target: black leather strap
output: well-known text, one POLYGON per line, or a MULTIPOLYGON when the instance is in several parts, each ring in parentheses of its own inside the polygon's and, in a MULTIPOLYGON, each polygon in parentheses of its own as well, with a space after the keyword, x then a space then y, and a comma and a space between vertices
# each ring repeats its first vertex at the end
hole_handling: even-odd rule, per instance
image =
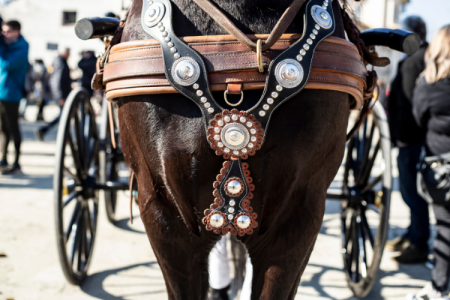
MULTIPOLYGON (((309 79, 315 49, 320 42, 332 34, 335 28, 335 21, 330 0, 311 0, 303 7, 304 21, 304 28, 302 38, 283 52, 272 61, 269 67, 265 88, 262 96, 258 103, 246 113, 253 113, 260 123, 265 135, 273 111, 283 103, 299 93, 304 87, 309 79), (303 71, 303 78, 293 87, 283 87, 277 75, 277 67, 288 59, 300 64, 303 71), (329 25, 323 26, 324 22, 329 25)), ((176 37, 172 27, 172 10, 170 0, 143 0, 142 25, 146 33, 158 40, 162 47, 166 77, 175 89, 196 103, 201 110, 204 117, 206 131, 209 123, 217 113, 221 113, 223 109, 214 99, 211 92, 205 65, 201 57, 198 53, 176 37), (198 90, 192 85, 183 86, 173 76, 174 64, 183 59, 192 59, 198 64, 199 70, 198 78, 195 82, 198 86, 198 90)))

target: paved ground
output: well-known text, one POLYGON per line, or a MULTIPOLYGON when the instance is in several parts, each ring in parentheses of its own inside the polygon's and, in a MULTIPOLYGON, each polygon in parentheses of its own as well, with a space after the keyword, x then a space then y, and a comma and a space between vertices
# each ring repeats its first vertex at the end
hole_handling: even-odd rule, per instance
MULTIPOLYGON (((66 282, 60 268, 56 250, 53 211, 52 175, 54 166, 54 153, 56 130, 51 132, 44 143, 36 142, 33 132, 38 123, 30 121, 23 121, 22 126, 24 137, 22 163, 24 175, 12 177, 0 177, 0 299, 32 300, 37 299, 55 300, 115 299, 167 299, 164 282, 159 268, 148 242, 138 215, 137 206, 134 211, 135 219, 134 225, 129 224, 127 217, 128 207, 126 195, 123 195, 118 204, 121 221, 115 227, 107 222, 103 205, 101 207, 97 240, 88 280, 80 287, 71 285, 66 282)), ((340 229, 337 202, 328 202, 324 223, 311 259, 300 284, 297 299, 317 300, 322 299, 354 299, 346 284, 340 253, 340 229)), ((382 262, 380 280, 366 299, 403 299, 406 294, 420 289, 430 277, 430 271, 422 265, 408 266, 399 266, 390 259, 391 253, 386 252, 382 262)), ((394 191, 390 236, 399 235, 408 221, 408 212, 401 200, 398 191, 394 191)), ((34 120, 35 108, 30 107, 26 116, 27 120, 34 120)), ((55 108, 50 108, 45 117, 49 119, 55 114, 55 108)))

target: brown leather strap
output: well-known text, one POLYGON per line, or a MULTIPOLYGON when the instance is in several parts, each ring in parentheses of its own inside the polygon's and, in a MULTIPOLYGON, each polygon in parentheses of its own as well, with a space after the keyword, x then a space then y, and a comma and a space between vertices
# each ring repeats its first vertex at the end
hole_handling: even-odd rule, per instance
POLYGON ((240 95, 242 91, 243 83, 241 82, 239 83, 228 83, 227 86, 227 93, 233 95, 240 95))
POLYGON ((111 138, 111 142, 114 149, 116 149, 116 144, 115 135, 114 124, 112 103, 108 101, 108 114, 110 130, 111 138))
MULTIPOLYGON (((195 3, 218 23, 218 24, 239 41, 251 50, 256 52, 257 48, 257 44, 252 41, 228 19, 228 17, 217 8, 208 0, 194 0, 195 3)), ((268 38, 262 46, 262 51, 268 50, 272 45, 276 43, 292 22, 300 9, 307 0, 293 0, 292 4, 287 9, 277 23, 268 38)))

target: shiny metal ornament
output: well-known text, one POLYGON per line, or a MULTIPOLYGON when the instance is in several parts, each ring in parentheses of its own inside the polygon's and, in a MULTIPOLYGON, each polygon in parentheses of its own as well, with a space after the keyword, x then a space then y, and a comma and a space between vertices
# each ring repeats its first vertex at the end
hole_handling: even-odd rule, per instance
POLYGON ((235 180, 232 181, 227 184, 227 189, 230 194, 236 194, 240 193, 242 187, 239 181, 235 180))
POLYGON ((221 120, 220 120, 216 123, 220 126, 223 126, 224 124, 225 123, 221 120))
POLYGON ((266 112, 264 111, 260 111, 259 114, 262 118, 263 117, 266 115, 266 112))
POLYGON ((231 120, 229 116, 225 116, 224 118, 225 122, 230 122, 231 120))
POLYGON ((214 113, 214 109, 212 108, 208 108, 208 113, 213 114, 214 113))
POLYGON ((233 220, 234 216, 231 214, 229 214, 228 217, 229 220, 233 220))
POLYGON ((244 125, 237 123, 232 123, 226 125, 222 130, 221 135, 221 139, 224 144, 229 148, 233 150, 239 150, 245 147, 248 142, 250 137, 248 131, 244 125))
POLYGON ((205 97, 201 97, 201 99, 200 99, 202 103, 206 103, 207 102, 207 98, 205 97))
POLYGON ((183 57, 174 62, 172 66, 172 75, 175 81, 179 84, 183 86, 189 86, 195 83, 198 79, 200 75, 200 68, 198 63, 193 59, 189 57, 183 57))
POLYGON ((166 9, 164 4, 160 2, 155 2, 157 3, 152 3, 148 8, 145 14, 144 21, 145 25, 150 28, 156 26, 163 18, 165 14, 166 9))
POLYGON ((263 107, 264 110, 269 110, 269 108, 270 108, 268 104, 264 104, 263 107))
POLYGON ((275 75, 277 80, 279 84, 286 88, 293 88, 299 85, 303 79, 304 75, 303 67, 296 60, 292 59, 285 59, 278 64, 275 71, 275 75))
POLYGON ((250 218, 249 217, 245 215, 241 215, 237 220, 236 222, 239 228, 244 229, 248 228, 250 226, 251 222, 250 218))
POLYGON ((267 101, 268 104, 273 104, 274 103, 274 99, 272 98, 268 98, 267 101))
POLYGON ((245 123, 247 119, 244 117, 240 117, 240 121, 241 123, 245 123))
POLYGON ((316 5, 314 5, 311 9, 311 14, 315 22, 321 27, 325 29, 327 29, 331 28, 332 24, 332 19, 330 14, 323 7, 316 5))
POLYGON ((235 211, 236 210, 232 207, 229 207, 228 210, 229 213, 234 213, 235 211))
POLYGON ((175 53, 174 56, 175 59, 179 59, 181 56, 179 53, 175 53))
POLYGON ((253 128, 250 130, 251 135, 252 134, 256 134, 257 130, 253 128))
POLYGON ((225 220, 224 219, 221 214, 213 214, 215 215, 211 216, 210 221, 211 226, 216 227, 214 228, 219 228, 223 226, 225 220))
POLYGON ((235 206, 236 203, 234 199, 232 199, 229 201, 229 205, 231 206, 235 206))
POLYGON ((215 133, 220 133, 220 128, 219 127, 215 127, 214 130, 215 133))
POLYGON ((201 90, 197 90, 196 95, 200 97, 201 96, 203 95, 203 91, 201 90))
POLYGON ((210 108, 211 106, 212 105, 208 102, 207 101, 204 105, 205 108, 210 108))

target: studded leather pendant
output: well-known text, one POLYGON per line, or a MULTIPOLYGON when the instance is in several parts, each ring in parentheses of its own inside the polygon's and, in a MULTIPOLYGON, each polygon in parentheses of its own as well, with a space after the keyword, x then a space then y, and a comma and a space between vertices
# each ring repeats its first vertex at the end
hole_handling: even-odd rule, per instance
POLYGON ((252 183, 253 180, 248 169, 249 165, 239 159, 235 160, 225 161, 222 168, 213 185, 215 199, 213 204, 211 204, 210 208, 204 211, 205 216, 203 220, 207 230, 212 231, 217 234, 225 234, 229 232, 235 234, 242 236, 253 233, 253 228, 258 227, 257 218, 257 214, 253 212, 253 208, 250 205, 250 201, 253 197, 253 192, 255 187, 252 183))

